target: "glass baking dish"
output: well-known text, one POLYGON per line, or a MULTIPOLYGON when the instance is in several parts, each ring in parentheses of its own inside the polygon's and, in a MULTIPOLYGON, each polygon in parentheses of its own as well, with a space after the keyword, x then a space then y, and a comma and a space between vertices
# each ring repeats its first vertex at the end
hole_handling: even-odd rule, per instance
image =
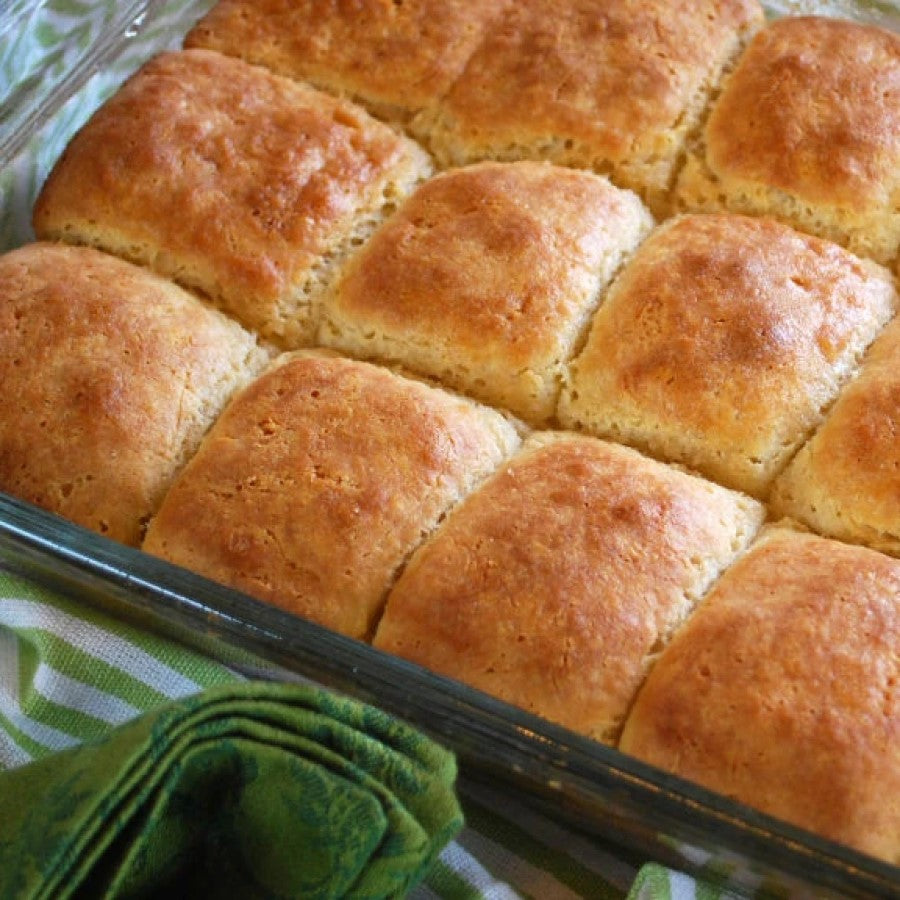
MULTIPOLYGON (((375 704, 425 730, 456 751, 464 778, 504 783, 526 793, 540 807, 631 851, 695 874, 714 873, 718 884, 761 895, 835 897, 900 897, 900 868, 871 858, 788 825, 461 685, 110 540, 0 493, 0 565, 233 664, 267 666, 308 678, 375 704)), ((32 239, 29 211, 44 177, 72 135, 94 110, 133 70, 158 50, 178 46, 188 27, 213 4, 213 0, 132 0, 101 4, 78 47, 64 46, 53 58, 51 72, 32 70, 17 86, 0 82, 0 252, 32 239)), ((900 10, 893 2, 852 3, 834 2, 767 3, 770 13, 825 11, 898 27, 900 10)), ((59 28, 53 0, 29 3, 18 0, 0 14, 0 40, 27 15, 40 15, 59 28)), ((0 72, 15 70, 17 62, 0 56, 0 72)))

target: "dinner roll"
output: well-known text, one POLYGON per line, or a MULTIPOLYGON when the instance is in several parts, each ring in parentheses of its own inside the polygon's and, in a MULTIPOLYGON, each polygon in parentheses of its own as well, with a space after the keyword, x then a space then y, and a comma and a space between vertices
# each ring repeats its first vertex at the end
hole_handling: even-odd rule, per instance
POLYGON ((250 334, 185 291, 145 270, 92 249, 39 243, 28 245, 0 257, 0 489, 121 542, 138 546, 149 516, 155 512, 171 482, 231 394, 262 367, 267 359, 250 334))
POLYGON ((243 62, 201 49, 156 56, 119 90, 72 140, 41 192, 33 214, 37 235, 94 245, 149 266, 207 294, 217 304, 264 337, 286 347, 310 344, 317 324, 319 296, 351 249, 365 238, 385 212, 430 170, 426 153, 356 107, 243 62))
POLYGON ((358 101, 378 117, 404 125, 418 112, 432 109, 458 77, 486 30, 510 0, 413 0, 409 2, 386 2, 382 0, 356 0, 352 3, 324 3, 313 0, 221 0, 188 34, 184 45, 212 49, 266 67, 282 75, 307 81, 322 89, 358 101))
POLYGON ((900 660, 900 562, 870 550, 775 526, 729 570, 666 648, 642 688, 625 725, 620 748, 627 753, 824 836, 894 863, 900 862, 900 660))
POLYGON ((327 300, 320 341, 354 355, 397 362, 534 422, 546 422, 555 411, 564 365, 573 353, 604 285, 653 224, 636 195, 613 187, 605 178, 541 163, 484 163, 442 174, 421 186, 350 264, 327 300))
POLYGON ((616 0, 516 0, 491 28, 439 108, 435 120, 421 116, 416 131, 445 166, 484 159, 545 159, 609 174, 616 184, 639 191, 657 213, 663 209, 687 135, 699 121, 709 95, 726 63, 735 55, 750 31, 762 22, 762 9, 755 0, 700 0, 647 0, 641 3, 623 3, 616 0))
POLYGON ((555 432, 532 436, 518 455, 452 513, 433 537, 417 551, 391 593, 374 644, 599 740, 614 743, 626 713, 650 663, 718 575, 753 536, 765 513, 758 502, 644 457, 632 450, 586 437, 555 432))
POLYGON ((330 356, 288 354, 232 401, 183 472, 148 529, 144 550, 358 639, 368 635, 398 568, 444 514, 518 446, 517 432, 503 417, 472 402, 369 364, 330 356))
POLYGON ((860 355, 895 311, 897 297, 890 273, 873 263, 856 258, 837 245, 798 232, 772 220, 725 214, 684 216, 665 223, 641 247, 617 279, 595 317, 585 349, 575 360, 560 402, 559 418, 564 424, 636 446, 664 459, 682 462, 723 484, 764 498, 773 479, 822 418, 825 409, 855 370, 860 355))
POLYGON ((900 369, 900 320, 895 319, 871 347, 863 362, 859 376, 844 389, 827 418, 811 441, 803 447, 774 486, 772 502, 780 512, 800 519, 819 532, 900 556, 900 369))
POLYGON ((728 80, 678 181, 678 202, 682 209, 721 209, 774 216, 801 229, 842 244, 858 254, 888 264, 900 250, 900 34, 849 21, 814 17, 789 17, 775 21, 757 35, 728 80))

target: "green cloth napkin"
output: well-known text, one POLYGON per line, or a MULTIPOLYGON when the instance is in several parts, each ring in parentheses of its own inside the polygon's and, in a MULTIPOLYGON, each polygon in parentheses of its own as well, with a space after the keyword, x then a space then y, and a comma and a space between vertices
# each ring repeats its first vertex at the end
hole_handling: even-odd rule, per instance
MULTIPOLYGON (((236 673, 214 661, 114 618, 73 597, 62 596, 0 569, 0 768, 15 768, 109 734, 114 727, 179 698, 240 680, 236 673)), ((471 792, 461 798, 469 825, 443 850, 420 887, 412 891, 410 900, 559 900, 624 898, 637 870, 597 842, 583 837, 533 812, 508 793, 486 795, 482 786, 474 796, 471 792)), ((12 806, 0 800, 0 817, 12 806)))
POLYGON ((0 898, 137 895, 267 897, 277 896, 381 898, 402 896, 423 876, 444 844, 462 827, 462 816, 453 791, 456 769, 452 755, 409 727, 368 706, 307 686, 246 682, 216 688, 166 706, 112 732, 106 739, 84 744, 2 774, 0 786, 0 898))
MULTIPOLYGON (((168 752, 178 741, 187 746, 194 766, 208 761, 214 740, 194 747, 192 738, 216 732, 223 707, 219 700, 210 712, 195 713, 204 698, 233 698, 242 682, 238 674, 215 661, 103 613, 74 597, 62 596, 3 570, 0 562, 0 898, 43 896, 59 881, 61 896, 76 889, 71 879, 86 879, 79 896, 100 897, 128 842, 156 828, 158 837, 167 834, 148 813, 183 765, 168 752), (67 759, 94 769, 86 783, 99 783, 100 791, 73 801, 68 779, 73 770, 67 759), (60 790, 39 787, 40 804, 29 804, 24 786, 44 771, 60 790), (72 854, 95 857, 96 873, 84 874, 72 854), (127 747, 100 752, 107 735, 117 744, 124 733, 127 747), (166 736, 151 754, 140 755, 151 737, 166 736), (80 830, 67 824, 80 815, 96 816, 80 830), (189 709, 171 701, 200 694, 189 709), (126 824, 117 820, 125 814, 133 816, 126 824), (128 752, 133 765, 125 772, 128 752), (184 730, 194 722, 200 731, 184 730), (84 755, 73 749, 86 744, 84 755), (107 764, 107 751, 116 765, 107 764)), ((446 845, 408 900, 624 900, 704 900, 728 900, 720 871, 707 885, 655 866, 644 867, 635 882, 639 860, 529 808, 525 797, 502 787, 465 783, 461 801, 467 823, 457 838, 446 845)), ((178 786, 176 811, 190 807, 189 822, 206 823, 212 839, 233 820, 218 821, 233 793, 228 779, 245 777, 231 758, 213 762, 215 777, 225 774, 222 791, 192 771, 178 786), (209 807, 210 796, 220 807, 209 807)), ((203 867, 175 887, 144 892, 166 896, 214 896, 203 867)), ((146 863, 173 865, 172 843, 141 850, 146 863)), ((259 861, 281 860, 279 833, 259 861)), ((134 874, 118 876, 125 887, 134 887, 144 875, 135 867, 134 874)), ((203 843, 189 845, 194 856, 208 851, 203 843)), ((256 721, 251 729, 272 728, 266 711, 262 726, 256 721)), ((257 691, 256 683, 239 690, 257 691)), ((379 712, 366 713, 390 721, 379 712)))

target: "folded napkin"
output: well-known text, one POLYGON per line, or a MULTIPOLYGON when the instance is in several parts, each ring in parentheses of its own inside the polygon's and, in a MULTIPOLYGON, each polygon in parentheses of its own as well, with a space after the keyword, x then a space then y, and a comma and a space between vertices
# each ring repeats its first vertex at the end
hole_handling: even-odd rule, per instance
POLYGON ((222 686, 165 706, 95 740, 0 774, 0 897, 30 898, 78 896, 230 896, 249 898, 280 896, 377 898, 403 896, 423 875, 445 843, 460 829, 463 820, 453 791, 455 764, 452 755, 412 729, 373 708, 306 686, 248 682, 222 686))
MULTIPOLYGON (((0 562, 0 900, 71 894, 100 898, 123 858, 125 842, 148 863, 172 861, 171 846, 135 845, 152 802, 138 796, 160 789, 122 779, 124 753, 110 767, 98 743, 115 728, 144 714, 172 722, 172 700, 206 691, 203 697, 233 697, 241 676, 215 661, 107 615, 73 597, 63 596, 4 571, 0 562), (91 757, 78 764, 96 767, 93 781, 85 775, 84 798, 75 796, 72 767, 67 762, 76 746, 89 742, 91 757), (112 818, 126 810, 125 793, 132 807, 143 806, 127 823, 111 825, 112 818), (90 805, 103 802, 103 818, 85 824, 76 807, 92 815, 90 805), (80 868, 91 853, 96 872, 89 875, 80 868), (51 793, 50 777, 58 787, 51 793)), ((640 861, 530 809, 523 796, 501 787, 467 784, 462 799, 468 825, 444 848, 409 900, 580 900, 693 900, 727 900, 718 880, 704 885, 655 866, 645 867, 634 882, 640 861)), ((192 802, 187 824, 202 822, 211 839, 219 840, 216 829, 232 822, 221 811, 234 793, 227 778, 221 789, 210 786, 213 775, 192 782, 202 789, 188 802, 187 781, 177 794, 181 810, 192 802)), ((214 889, 205 883, 208 849, 189 844, 203 868, 188 873, 176 887, 149 888, 141 893, 166 897, 215 896, 214 889)), ((293 822, 256 857, 267 866, 291 855, 280 846, 297 828, 293 822)), ((261 886, 252 892, 236 881, 217 891, 257 898, 269 889, 261 886)), ((121 877, 123 891, 148 882, 132 861, 136 873, 121 877)), ((137 745, 169 727, 162 725, 136 735, 137 745)), ((254 832, 255 839, 242 845, 248 852, 264 840, 263 832, 254 832)), ((154 766, 171 765, 166 753, 157 751, 154 766)), ((236 767, 221 762, 220 771, 230 778, 236 767)), ((159 784, 172 777, 171 772, 155 774, 159 784)), ((238 853, 222 865, 234 866, 238 853)), ((157 827, 157 842, 167 834, 157 827)))

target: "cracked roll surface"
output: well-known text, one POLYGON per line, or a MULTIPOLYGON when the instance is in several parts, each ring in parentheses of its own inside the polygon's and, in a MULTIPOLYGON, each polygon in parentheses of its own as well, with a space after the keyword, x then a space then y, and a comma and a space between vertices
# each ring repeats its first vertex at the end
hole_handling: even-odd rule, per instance
POLYGON ((139 545, 147 519, 156 511, 164 493, 232 392, 248 380, 267 361, 252 335, 187 292, 145 270, 88 248, 36 243, 0 256, 0 381, 3 385, 0 421, 0 489, 124 543, 139 545))
POLYGON ((516 432, 499 414, 474 403, 378 367, 333 356, 300 354, 281 358, 227 407, 149 525, 144 550, 351 636, 362 639, 369 634, 397 569, 452 505, 495 468, 518 443, 516 432))
POLYGON ((413 557, 391 592, 374 644, 599 740, 613 742, 650 661, 720 572, 752 537, 764 516, 760 503, 639 455, 635 451, 587 437, 544 432, 529 439, 521 451, 458 508, 413 557))

